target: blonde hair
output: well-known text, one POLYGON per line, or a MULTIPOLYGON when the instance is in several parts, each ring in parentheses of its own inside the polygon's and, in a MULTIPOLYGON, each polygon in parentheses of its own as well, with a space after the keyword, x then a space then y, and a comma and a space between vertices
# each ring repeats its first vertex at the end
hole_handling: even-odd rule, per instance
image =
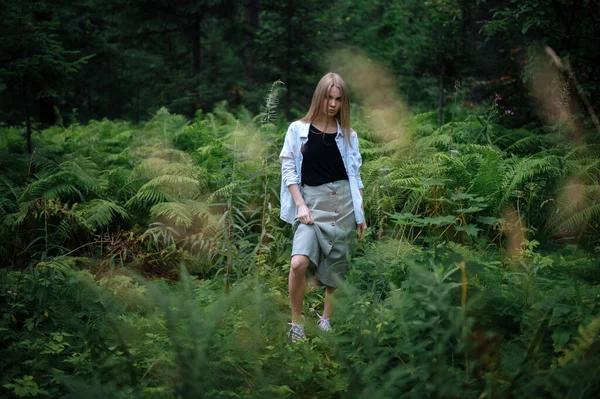
POLYGON ((349 142, 351 129, 350 126, 350 104, 348 90, 344 81, 338 73, 329 72, 323 76, 317 85, 313 96, 309 111, 301 120, 305 122, 313 122, 320 114, 325 113, 323 103, 324 99, 328 98, 329 92, 332 87, 336 87, 340 91, 341 97, 341 106, 339 111, 334 117, 340 125, 347 142, 349 142))

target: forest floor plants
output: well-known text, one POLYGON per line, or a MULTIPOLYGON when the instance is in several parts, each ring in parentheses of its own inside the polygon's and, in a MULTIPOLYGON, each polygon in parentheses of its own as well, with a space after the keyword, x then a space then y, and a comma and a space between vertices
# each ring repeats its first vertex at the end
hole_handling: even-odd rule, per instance
MULTIPOLYGON (((106 121, 55 129, 42 136, 46 152, 36 162, 36 173, 21 180, 8 173, 0 185, 1 242, 4 253, 18 254, 20 261, 1 270, 3 358, 3 393, 14 395, 43 394, 173 397, 222 396, 393 396, 530 397, 539 394, 561 397, 591 396, 599 390, 592 378, 598 370, 598 283, 597 254, 570 246, 549 245, 544 239, 546 207, 568 171, 579 170, 591 188, 597 165, 594 157, 576 160, 572 154, 563 159, 564 148, 538 150, 544 140, 517 141, 536 134, 527 130, 500 141, 501 126, 487 130, 494 145, 468 142, 481 125, 478 120, 454 121, 452 126, 426 127, 431 115, 418 115, 408 125, 419 144, 409 149, 369 140, 368 130, 361 140, 367 212, 375 227, 357 248, 345 285, 337 292, 334 335, 323 335, 315 325, 323 297, 322 288, 308 295, 305 304, 309 340, 292 346, 285 336, 288 316, 287 285, 291 230, 277 221, 278 169, 275 158, 282 139, 277 121, 263 122, 245 113, 232 114, 222 105, 191 122, 161 109, 149 123, 136 125, 106 121), (503 251, 511 233, 502 207, 513 205, 514 224, 527 234, 509 251, 503 251), (451 152, 447 144, 449 128, 453 131, 451 152)), ((595 213, 582 213, 586 235, 594 242, 595 213)))

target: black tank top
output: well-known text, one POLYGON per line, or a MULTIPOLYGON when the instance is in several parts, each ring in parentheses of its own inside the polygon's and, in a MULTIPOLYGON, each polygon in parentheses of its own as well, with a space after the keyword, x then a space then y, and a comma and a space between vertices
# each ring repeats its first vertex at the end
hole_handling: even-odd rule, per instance
POLYGON ((321 131, 316 128, 311 123, 309 130, 308 141, 302 148, 303 157, 302 168, 302 183, 311 186, 318 186, 327 183, 339 180, 348 180, 347 173, 338 147, 335 140, 337 133, 328 134, 321 131))

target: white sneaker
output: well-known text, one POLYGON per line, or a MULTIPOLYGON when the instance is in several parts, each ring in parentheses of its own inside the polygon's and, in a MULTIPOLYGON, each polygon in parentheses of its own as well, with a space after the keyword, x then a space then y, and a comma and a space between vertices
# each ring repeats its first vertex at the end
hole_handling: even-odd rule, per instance
POLYGON ((326 332, 331 332, 332 330, 331 324, 329 319, 324 318, 320 315, 316 314, 319 316, 319 321, 317 322, 317 326, 322 330, 326 332))
POLYGON ((289 332, 288 335, 291 339, 292 343, 295 343, 301 340, 303 340, 307 338, 304 330, 304 325, 302 324, 298 324, 291 322, 292 323, 287 323, 292 326, 291 327, 289 332))

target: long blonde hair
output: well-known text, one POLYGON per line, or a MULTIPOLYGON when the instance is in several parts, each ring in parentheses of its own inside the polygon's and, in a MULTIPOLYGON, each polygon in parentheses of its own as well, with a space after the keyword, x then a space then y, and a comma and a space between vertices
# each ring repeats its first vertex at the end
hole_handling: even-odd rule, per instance
POLYGON ((337 87, 341 95, 341 106, 339 111, 334 117, 340 125, 347 142, 349 142, 351 129, 350 124, 350 104, 348 90, 344 81, 338 73, 329 72, 323 76, 317 85, 313 96, 309 111, 301 120, 305 122, 312 122, 321 114, 325 112, 323 105, 324 99, 328 98, 329 92, 332 87, 337 87))

